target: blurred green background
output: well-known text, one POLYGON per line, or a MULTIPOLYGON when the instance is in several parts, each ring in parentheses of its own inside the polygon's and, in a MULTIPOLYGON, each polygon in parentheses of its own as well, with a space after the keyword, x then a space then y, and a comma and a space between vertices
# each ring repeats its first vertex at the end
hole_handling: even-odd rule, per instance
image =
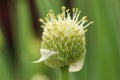
POLYGON ((88 16, 88 18, 91 22, 92 19, 95 23, 88 27, 88 31, 86 35, 87 43, 86 48, 87 46, 87 52, 85 62, 83 69, 79 72, 74 73, 70 73, 71 80, 120 80, 120 0, 0 0, 0 80, 58 80, 58 69, 54 69, 47 67, 44 63, 34 64, 31 62, 38 59, 40 55, 39 51, 40 47, 41 35, 43 30, 40 27, 41 23, 38 21, 40 17, 44 18, 46 14, 50 9, 54 10, 54 13, 57 14, 61 12, 61 6, 63 5, 71 9, 75 7, 79 8, 82 12, 80 18, 84 15, 88 16))

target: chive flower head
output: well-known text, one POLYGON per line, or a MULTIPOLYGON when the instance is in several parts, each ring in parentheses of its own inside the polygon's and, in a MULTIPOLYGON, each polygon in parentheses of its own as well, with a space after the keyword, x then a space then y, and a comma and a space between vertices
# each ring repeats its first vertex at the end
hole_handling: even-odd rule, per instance
POLYGON ((86 29, 89 25, 93 23, 93 21, 87 23, 87 18, 88 17, 84 16, 79 20, 78 19, 81 12, 81 11, 78 10, 78 8, 73 8, 72 11, 72 15, 71 17, 70 10, 71 9, 65 9, 67 8, 63 6, 62 9, 62 13, 55 16, 52 10, 50 10, 46 17, 44 19, 40 19, 38 20, 44 24, 41 26, 43 29, 44 30, 42 36, 41 48, 40 49, 41 57, 38 61, 34 61, 34 63, 36 63, 44 61, 46 65, 47 65, 54 68, 61 67, 66 66, 64 65, 69 65, 69 71, 71 72, 75 72, 81 70, 81 69, 83 65, 86 52, 86 48, 85 45, 86 43, 85 38, 85 34, 87 30, 86 29))

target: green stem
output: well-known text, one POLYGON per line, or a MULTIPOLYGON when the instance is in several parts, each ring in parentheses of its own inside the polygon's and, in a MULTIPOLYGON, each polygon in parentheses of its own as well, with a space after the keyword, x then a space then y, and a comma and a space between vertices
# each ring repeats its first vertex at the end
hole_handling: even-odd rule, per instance
POLYGON ((69 80, 69 75, 68 66, 63 66, 65 67, 60 67, 60 80, 69 80))

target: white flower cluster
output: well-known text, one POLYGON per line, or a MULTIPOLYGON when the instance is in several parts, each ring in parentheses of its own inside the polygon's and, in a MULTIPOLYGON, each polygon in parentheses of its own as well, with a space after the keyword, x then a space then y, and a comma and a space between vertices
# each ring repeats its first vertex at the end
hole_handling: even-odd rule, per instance
POLYGON ((40 50, 41 56, 40 60, 33 62, 36 63, 44 61, 46 62, 44 63, 51 67, 55 68, 58 67, 62 67, 66 65, 69 65, 69 71, 71 72, 80 71, 83 65, 86 52, 85 44, 86 44, 85 38, 85 34, 87 30, 86 31, 86 27, 93 23, 93 21, 92 21, 87 24, 85 24, 87 21, 86 16, 82 17, 79 21, 78 19, 80 14, 80 10, 79 12, 78 8, 73 8, 72 12, 72 18, 70 15, 69 9, 67 9, 64 7, 62 7, 62 13, 56 16, 54 14, 52 10, 50 10, 50 11, 45 18, 45 20, 41 19, 39 20, 44 24, 41 26, 44 30, 42 37, 41 48, 40 50))

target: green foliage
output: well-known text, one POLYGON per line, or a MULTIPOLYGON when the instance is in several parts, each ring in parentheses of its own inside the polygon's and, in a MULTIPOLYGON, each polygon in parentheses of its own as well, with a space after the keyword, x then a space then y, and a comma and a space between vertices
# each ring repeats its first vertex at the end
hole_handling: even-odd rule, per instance
MULTIPOLYGON (((70 74, 71 80, 119 80, 120 68, 120 39, 119 35, 120 33, 120 14, 119 16, 120 10, 120 0, 71 0, 71 4, 67 4, 67 5, 71 5, 71 9, 72 7, 76 7, 78 8, 82 11, 81 16, 86 15, 87 15, 90 20, 94 20, 95 23, 88 28, 88 33, 87 31, 86 38, 87 42, 86 43, 87 51, 85 60, 85 64, 80 72, 70 74)), ((58 80, 58 75, 56 74, 57 70, 54 70, 48 67, 43 64, 34 64, 31 62, 37 59, 35 58, 39 58, 40 52, 39 54, 40 44, 40 38, 35 37, 33 26, 32 18, 32 14, 30 10, 29 0, 17 0, 16 2, 15 9, 16 19, 12 14, 11 18, 13 33, 13 40, 15 48, 15 53, 16 53, 15 57, 17 57, 16 62, 17 66, 13 66, 16 68, 13 68, 10 56, 9 44, 6 42, 4 32, 0 33, 0 80, 36 80, 32 78, 36 76, 34 75, 40 74, 37 76, 40 78, 44 78, 40 76, 39 75, 44 75, 44 77, 48 77, 51 80, 58 80)), ((38 16, 43 18, 49 10, 53 9, 52 10, 56 13, 54 14, 60 13, 61 7, 67 0, 34 0, 35 2, 36 10, 39 12, 38 16)), ((11 15, 12 13, 12 8, 11 10, 11 15)), ((1 26, 4 27, 4 25, 1 26)))

